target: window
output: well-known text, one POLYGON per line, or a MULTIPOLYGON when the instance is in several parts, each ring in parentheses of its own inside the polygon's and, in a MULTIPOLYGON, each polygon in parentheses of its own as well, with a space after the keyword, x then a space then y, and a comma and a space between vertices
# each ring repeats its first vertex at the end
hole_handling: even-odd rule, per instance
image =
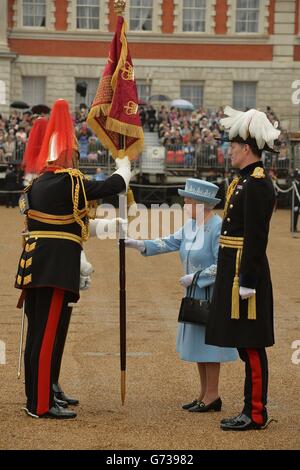
POLYGON ((46 0, 23 0, 23 26, 40 27, 45 27, 46 23, 46 0))
POLYGON ((27 76, 22 78, 23 100, 27 102, 31 106, 38 104, 42 104, 45 103, 45 95, 46 81, 45 77, 35 77, 27 76))
POLYGON ((257 33, 259 30, 259 0, 237 0, 236 7, 236 32, 247 33, 257 33))
POLYGON ((77 78, 76 81, 76 98, 75 102, 77 107, 81 104, 83 103, 90 107, 96 94, 99 82, 99 79, 95 78, 77 78))
POLYGON ((153 0, 130 0, 130 30, 137 31, 152 31, 153 27, 153 0))
POLYGON ((5 105, 6 103, 6 85, 4 81, 2 80, 0 80, 0 104, 1 104, 5 105))
POLYGON ((99 0, 77 0, 77 29, 99 29, 99 24, 100 20, 99 19, 100 11, 99 4, 99 0))
POLYGON ((234 82, 233 89, 233 107, 238 110, 245 111, 246 109, 255 108, 256 106, 256 92, 257 82, 234 82))
POLYGON ((140 101, 142 100, 147 102, 148 101, 150 96, 151 96, 151 84, 149 83, 146 82, 148 81, 137 80, 137 87, 138 97, 140 101))
POLYGON ((184 0, 183 3, 182 22, 183 20, 182 27, 183 32, 205 32, 206 4, 206 0, 184 0))
POLYGON ((202 84, 198 82, 188 82, 182 81, 181 84, 181 94, 180 96, 181 98, 189 101, 197 108, 203 104, 203 84, 202 84))

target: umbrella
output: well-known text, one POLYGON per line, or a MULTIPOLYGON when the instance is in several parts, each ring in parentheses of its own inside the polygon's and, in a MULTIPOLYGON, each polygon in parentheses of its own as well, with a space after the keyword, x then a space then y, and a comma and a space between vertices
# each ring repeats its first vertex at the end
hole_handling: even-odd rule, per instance
POLYGON ((15 101, 10 104, 10 107, 17 109, 27 109, 31 107, 26 103, 22 101, 15 101))
POLYGON ((34 114, 49 114, 51 111, 51 107, 50 109, 47 105, 41 104, 40 104, 32 107, 31 110, 34 114))
POLYGON ((149 99, 149 101, 171 101, 169 97, 165 95, 152 95, 149 99))
POLYGON ((138 102, 138 105, 141 106, 146 106, 148 103, 144 100, 140 99, 138 102))
POLYGON ((194 109, 194 105, 190 102, 186 100, 180 99, 176 99, 171 102, 171 107, 175 107, 179 109, 188 110, 193 111, 194 109))

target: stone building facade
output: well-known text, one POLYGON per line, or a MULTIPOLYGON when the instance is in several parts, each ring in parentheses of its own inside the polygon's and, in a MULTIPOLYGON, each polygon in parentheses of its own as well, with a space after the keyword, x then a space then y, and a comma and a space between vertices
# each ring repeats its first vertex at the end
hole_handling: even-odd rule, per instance
MULTIPOLYGON (((202 0, 198 3, 191 0, 127 0, 128 37, 141 99, 147 100, 151 95, 163 94, 173 99, 183 97, 212 110, 227 104, 238 107, 255 106, 261 109, 271 106, 291 131, 299 128, 299 104, 292 97, 300 86, 300 0, 202 0)), ((8 114, 10 101, 17 99, 27 101, 31 105, 43 101, 50 106, 55 99, 62 97, 68 100, 72 108, 84 101, 89 105, 106 61, 116 21, 111 0, 0 0, 0 112, 8 114), (79 81, 87 86, 86 96, 81 95, 76 90, 79 81)))

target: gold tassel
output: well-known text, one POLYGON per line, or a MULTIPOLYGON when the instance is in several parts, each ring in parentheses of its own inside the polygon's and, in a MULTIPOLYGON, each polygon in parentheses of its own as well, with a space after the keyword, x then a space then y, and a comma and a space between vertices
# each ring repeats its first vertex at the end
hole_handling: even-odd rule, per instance
POLYGON ((256 320, 256 294, 255 294, 249 298, 248 301, 248 319, 251 320, 256 320))
POLYGON ((134 195, 133 196, 133 192, 129 187, 127 194, 127 206, 129 207, 134 204, 135 204, 134 195))
POLYGON ((232 296, 231 315, 231 319, 238 319, 240 318, 239 303, 239 277, 235 275, 232 290, 232 296))
POLYGON ((238 319, 240 318, 239 299, 239 271, 240 259, 242 250, 240 248, 237 250, 236 259, 236 267, 232 290, 232 298, 231 315, 231 319, 238 319))

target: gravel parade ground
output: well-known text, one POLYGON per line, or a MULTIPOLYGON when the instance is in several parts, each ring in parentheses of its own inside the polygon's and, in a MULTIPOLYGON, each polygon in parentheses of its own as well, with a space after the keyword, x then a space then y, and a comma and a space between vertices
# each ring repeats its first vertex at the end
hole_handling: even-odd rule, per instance
POLYGON ((180 405, 195 398, 199 389, 196 365, 180 361, 175 350, 178 311, 183 291, 178 281, 183 273, 177 253, 145 259, 133 250, 127 250, 127 385, 125 406, 121 406, 119 359, 119 286, 118 249, 116 241, 91 239, 84 245, 87 257, 95 269, 90 290, 82 292, 80 301, 74 308, 63 361, 61 383, 66 393, 79 399, 78 415, 75 420, 64 421, 45 419, 31 419, 20 409, 25 401, 23 378, 17 380, 17 369, 21 311, 16 308, 19 292, 13 287, 21 246, 22 219, 18 209, 7 209, 1 206, 2 234, 1 243, 0 340, 6 344, 6 364, 0 364, 0 449, 87 449, 91 450, 196 449, 300 449, 300 274, 299 270, 300 250, 300 234, 294 239, 289 233, 290 213, 281 209, 272 218, 268 251, 274 291, 276 345, 268 350, 270 373, 268 412, 278 422, 272 422, 266 430, 241 433, 224 432, 219 429, 219 420, 238 414, 242 410, 244 370, 242 362, 227 363, 221 367, 220 394, 223 401, 222 411, 202 414, 183 411, 180 405), (291 345, 298 339, 298 353, 291 345))

